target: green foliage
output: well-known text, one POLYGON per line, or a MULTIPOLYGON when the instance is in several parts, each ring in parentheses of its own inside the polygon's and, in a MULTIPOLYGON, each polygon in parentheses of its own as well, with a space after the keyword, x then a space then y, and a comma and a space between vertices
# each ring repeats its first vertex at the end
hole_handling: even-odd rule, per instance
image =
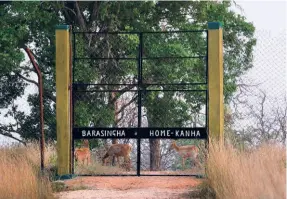
MULTIPOLYGON (((224 87, 225 102, 226 104, 236 89, 236 79, 252 67, 252 56, 253 48, 256 42, 254 38, 254 26, 242 16, 230 11, 231 2, 222 1, 223 3, 198 1, 176 2, 73 2, 56 2, 16 2, 0 4, 0 86, 0 108, 7 108, 11 106, 16 98, 23 96, 27 83, 35 84, 32 80, 33 69, 30 63, 20 64, 25 58, 22 50, 25 45, 31 47, 42 72, 44 80, 45 130, 47 138, 55 139, 55 42, 55 25, 62 24, 71 24, 76 31, 86 30, 93 31, 157 31, 161 30, 159 23, 165 21, 167 30, 174 30, 205 29, 208 21, 222 21, 224 25, 224 68, 225 72, 224 87)), ((205 98, 204 93, 196 93, 165 92, 159 98, 159 93, 147 91, 143 97, 143 104, 147 110, 149 126, 182 126, 202 109, 205 98), (181 95, 185 100, 179 100, 174 95, 181 95)), ((201 59, 169 60, 144 60, 143 65, 143 80, 147 83, 199 82, 204 80, 205 69, 203 65, 205 60, 201 59)), ((128 81, 137 75, 137 61, 130 60, 126 61, 78 60, 74 64, 75 81, 83 83, 116 83, 128 81)), ((119 36, 98 36, 91 39, 83 34, 76 37, 77 48, 76 57, 113 57, 122 56, 133 58, 139 56, 137 51, 139 39, 137 35, 123 34, 119 36)), ((201 55, 205 53, 205 41, 203 33, 176 37, 169 34, 165 35, 160 34, 144 37, 143 56, 147 57, 166 56, 190 56, 201 55)), ((91 122, 98 126, 108 126, 115 125, 113 103, 110 94, 102 92, 98 93, 92 92, 76 96, 75 107, 75 121, 78 126, 87 125, 91 122)), ((12 112, 18 125, 8 124, 14 127, 7 132, 19 132, 23 138, 31 139, 39 137, 39 103, 37 99, 37 94, 30 94, 28 101, 32 109, 28 115, 17 109, 12 112)), ((0 134, 8 133, 1 128, 0 128, 0 134)), ((110 89, 114 88, 104 86, 101 88, 110 89)), ((86 86, 83 90, 91 89, 86 86)), ((0 127, 5 125, 0 123, 0 127)))

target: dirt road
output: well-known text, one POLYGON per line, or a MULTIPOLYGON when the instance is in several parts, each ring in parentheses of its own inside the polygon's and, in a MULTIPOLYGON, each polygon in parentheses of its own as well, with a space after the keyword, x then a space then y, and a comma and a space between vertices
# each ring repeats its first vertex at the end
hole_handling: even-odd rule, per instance
POLYGON ((68 187, 86 187, 86 190, 82 190, 63 192, 58 193, 57 196, 61 199, 108 199, 112 198, 127 199, 181 199, 188 198, 187 195, 192 189, 201 183, 201 180, 190 177, 168 177, 164 176, 160 177, 148 177, 142 176, 144 177, 79 177, 74 179, 68 180, 65 182, 68 187))

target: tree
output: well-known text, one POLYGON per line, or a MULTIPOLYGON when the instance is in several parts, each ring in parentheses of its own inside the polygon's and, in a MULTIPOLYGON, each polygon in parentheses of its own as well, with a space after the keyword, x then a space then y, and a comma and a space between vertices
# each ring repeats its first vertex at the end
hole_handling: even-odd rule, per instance
MULTIPOLYGON (((44 85, 45 111, 51 115, 45 115, 46 132, 49 132, 47 138, 55 138, 55 99, 54 26, 63 23, 73 25, 75 31, 161 31, 161 23, 165 23, 166 30, 174 30, 205 29, 208 21, 222 21, 225 27, 224 32, 224 45, 225 49, 224 62, 225 69, 224 90, 226 104, 236 89, 235 79, 252 66, 252 51, 255 44, 254 33, 254 26, 247 22, 245 18, 230 11, 231 2, 129 2, 74 2, 15 2, 0 5, 0 9, 4 11, 0 23, 10 27, 12 33, 1 30, 0 34, 7 36, 0 39, 1 44, 7 40, 10 45, 5 54, 0 56, 5 57, 5 72, 1 72, 1 81, 9 80, 10 84, 1 89, 1 95, 5 100, 1 101, 2 108, 8 108, 13 100, 22 96, 27 83, 38 85, 33 79, 29 78, 34 72, 29 65, 19 66, 24 57, 20 49, 24 45, 34 44, 33 51, 43 73, 44 85)), ((202 107, 204 95, 187 94, 185 97, 187 101, 183 102, 171 98, 175 93, 165 93, 161 99, 154 93, 148 92, 143 99, 143 104, 147 111, 148 126, 184 125, 191 118, 189 110, 193 110, 193 118, 202 107), (159 107, 166 107, 164 114, 165 120, 157 120, 163 110, 159 107), (200 101, 192 106, 195 101, 200 101), (167 114, 175 112, 179 114, 167 114), (156 99, 156 103, 152 104, 156 99)), ((75 66, 75 81, 85 83, 99 82, 104 83, 116 83, 121 82, 134 83, 137 72, 136 68, 137 64, 133 61, 101 60, 77 60, 75 66)), ((126 91, 117 94, 116 98, 112 98, 111 93, 103 93, 91 92, 75 96, 75 125, 87 125, 91 122, 98 126, 109 126, 114 124, 114 110, 113 103, 126 92, 130 92, 132 86, 123 87, 101 86, 101 88, 122 89, 126 91)), ((137 56, 136 51, 139 37, 132 35, 123 34, 119 37, 95 36, 87 34, 76 35, 77 49, 76 53, 78 57, 83 56, 87 58, 97 57, 137 56)), ((165 53, 175 55, 199 54, 204 51, 203 44, 205 39, 199 34, 193 37, 183 37, 181 41, 174 39, 170 36, 151 36, 145 39, 144 56, 161 56, 165 53), (167 38, 170 43, 164 43, 167 38)), ((183 71, 198 72, 199 75, 189 75, 182 81, 200 80, 204 71, 202 64, 204 60, 196 61, 187 60, 175 63, 166 60, 161 62, 152 61, 144 63, 146 67, 144 71, 144 81, 149 82, 178 80, 183 74, 173 72, 182 63, 183 71), (194 68, 186 68, 191 64, 194 68), (155 76, 156 72, 160 76, 155 76)), ((38 118, 37 112, 32 112, 28 115, 16 110, 20 115, 17 131, 23 138, 37 138, 38 118)), ((160 167, 158 163, 159 151, 159 141, 150 144, 156 153, 151 153, 152 169, 156 170, 160 167)), ((28 101, 33 110, 38 110, 37 94, 30 94, 28 101)), ((86 86, 78 89, 86 91, 92 88, 86 86)), ((136 95, 130 98, 136 103, 136 95)))
MULTIPOLYGON (((249 121, 242 129, 238 130, 238 135, 242 141, 247 143, 250 146, 256 146, 262 143, 270 142, 271 141, 275 141, 280 143, 285 144, 286 140, 286 119, 287 113, 286 96, 281 104, 279 100, 271 100, 271 98, 267 96, 266 92, 259 89, 259 94, 254 94, 255 99, 260 103, 256 104, 251 104, 250 102, 246 102, 247 110, 246 119, 249 121)), ((240 120, 237 121, 240 122, 240 120)))
MULTIPOLYGON (((33 51, 40 66, 43 73, 44 81, 44 93, 46 117, 50 110, 51 114, 54 114, 53 107, 50 107, 51 103, 55 103, 54 88, 53 68, 54 62, 53 55, 53 37, 54 25, 60 20, 56 20, 58 16, 47 12, 42 12, 41 8, 41 4, 29 2, 12 2, 1 4, 0 9, 4 12, 1 12, 1 27, 4 27, 1 30, 1 60, 5 61, 0 64, 1 69, 0 76, 3 82, 1 90, 1 97, 3 98, 1 108, 9 108, 17 98, 23 96, 25 87, 30 84, 38 86, 38 83, 32 78, 35 72, 29 61, 28 63, 20 64, 24 59, 24 51, 21 50, 27 45, 28 46, 34 42, 33 51)), ((13 133, 19 133, 22 138, 35 138, 39 137, 39 133, 37 134, 39 127, 39 115, 38 110, 39 104, 37 95, 33 94, 28 99, 29 103, 32 108, 31 114, 28 115, 21 111, 19 111, 17 106, 10 110, 4 117, 13 117, 15 121, 11 121, 8 125, 1 124, 2 128, 1 133, 5 135, 13 133)), ((52 133, 45 132, 47 134, 52 134, 53 138, 55 135, 55 129, 54 127, 55 121, 48 126, 51 127, 46 129, 52 133)), ((47 116, 46 118, 46 126, 47 124, 47 116)))

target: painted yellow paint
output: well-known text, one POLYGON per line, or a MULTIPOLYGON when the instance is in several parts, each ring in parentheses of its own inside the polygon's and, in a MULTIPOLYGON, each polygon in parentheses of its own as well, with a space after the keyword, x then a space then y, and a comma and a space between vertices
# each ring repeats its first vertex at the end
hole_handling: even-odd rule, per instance
POLYGON ((57 132, 57 144, 58 166, 58 175, 63 175, 70 174, 70 152, 71 148, 70 141, 70 130, 69 107, 70 102, 69 97, 69 76, 70 48, 69 44, 70 40, 69 35, 69 29, 65 29, 62 25, 62 28, 56 28, 56 110, 57 132))
POLYGON ((208 29, 208 73, 209 81, 208 79, 209 97, 209 134, 210 138, 214 138, 218 139, 223 145, 224 137, 224 116, 223 81, 223 37, 222 28, 218 27, 217 29, 208 29))

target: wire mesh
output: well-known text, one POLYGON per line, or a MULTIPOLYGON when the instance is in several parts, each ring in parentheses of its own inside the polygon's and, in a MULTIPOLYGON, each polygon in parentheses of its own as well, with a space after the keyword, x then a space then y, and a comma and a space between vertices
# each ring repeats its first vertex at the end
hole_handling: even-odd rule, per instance
MULTIPOLYGON (((75 126, 97 126, 138 127, 140 117, 141 127, 158 126, 170 126, 174 124, 184 126, 206 126, 205 92, 206 86, 206 30, 197 32, 157 33, 147 33, 142 35, 142 47, 140 43, 140 33, 115 33, 111 34, 103 33, 75 33, 73 70, 75 109, 75 126), (188 103, 173 100, 175 95, 183 96, 188 99, 188 103), (141 93, 142 108, 138 110, 138 102, 139 89, 141 93), (154 111, 153 117, 147 117, 149 111, 154 111), (116 93, 117 100, 113 100, 112 92, 116 93), (117 102, 119 111, 115 111, 115 102, 117 102), (115 122, 115 114, 119 119, 115 122), (150 110, 145 107, 154 108, 150 110)), ((224 58, 226 108, 225 115, 225 131, 244 143, 244 147, 253 145, 272 140, 282 143, 286 143, 286 118, 287 112, 286 103, 286 36, 285 31, 273 33, 257 29, 256 33, 257 43, 253 53, 253 61, 247 60, 245 65, 243 60, 249 52, 240 50, 241 54, 236 54, 236 50, 230 51, 230 47, 225 41, 224 58), (237 91, 234 95, 230 81, 235 75, 237 91), (242 71, 231 67, 237 63, 243 64, 242 71), (243 70, 250 68, 245 75, 243 70)), ((7 137, 13 137, 12 140, 23 142, 27 140, 40 137, 39 124, 39 100, 37 82, 37 77, 31 69, 31 62, 20 65, 25 73, 20 72, 1 76, 0 92, 1 106, 0 132, 7 137), (15 96, 22 96, 15 100, 15 96)), ((55 139, 56 133, 55 100, 56 99, 54 73, 53 68, 49 69, 43 68, 44 86, 44 131, 47 139, 55 139)), ((141 143, 141 155, 142 170, 150 169, 150 156, 149 139, 144 139, 141 143)), ((91 140, 91 148, 96 148, 112 141, 108 139, 91 140)), ((233 27, 223 29, 225 39, 232 39, 237 30, 233 27)), ((133 169, 136 169, 137 140, 129 139, 133 147, 133 169)), ((180 168, 180 165, 171 166, 172 159, 164 159, 162 164, 164 169, 180 168)), ((176 140, 179 145, 191 144, 195 141, 190 139, 188 143, 183 140, 176 140)), ((163 149, 170 144, 169 140, 161 139, 163 149)), ((242 42, 246 45, 243 34, 238 39, 238 45, 242 42)), ((76 147, 80 145, 80 141, 75 141, 76 147)), ((126 139, 120 140, 119 142, 126 142, 126 139)))
POLYGON ((237 91, 232 98, 229 107, 227 107, 225 115, 225 128, 227 133, 232 135, 238 143, 241 143, 240 147, 253 147, 265 142, 278 143, 286 144, 286 120, 287 112, 286 89, 286 32, 282 30, 274 32, 263 30, 256 30, 255 35, 257 42, 254 51, 252 66, 245 74, 238 78, 237 85, 237 91))
MULTIPOLYGON (((96 135, 97 131, 92 128, 103 129, 114 127, 118 128, 167 127, 206 127, 207 81, 207 36, 206 31, 185 32, 127 33, 74 33, 74 42, 73 89, 74 134, 87 133, 96 135)), ((139 174, 139 170, 144 168, 141 163, 145 162, 141 157, 143 152, 152 153, 145 143, 134 139, 126 139, 134 147, 131 156, 134 170, 139 174)), ((170 141, 164 139, 162 149, 164 154, 170 141)), ((107 140, 98 138, 96 142, 108 144, 107 140)), ((75 135, 76 144, 80 145, 79 136, 75 135)), ((166 166, 161 169, 171 170, 171 166, 166 166)), ((138 136, 145 131, 137 131, 138 136)))

